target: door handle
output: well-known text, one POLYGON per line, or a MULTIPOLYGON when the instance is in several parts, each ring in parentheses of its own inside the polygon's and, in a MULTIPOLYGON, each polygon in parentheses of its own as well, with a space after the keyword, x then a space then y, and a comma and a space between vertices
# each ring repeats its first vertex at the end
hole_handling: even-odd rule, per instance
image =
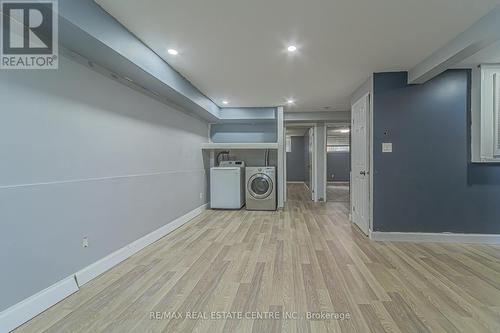
POLYGON ((360 175, 366 175, 366 172, 364 171, 360 171, 360 175))

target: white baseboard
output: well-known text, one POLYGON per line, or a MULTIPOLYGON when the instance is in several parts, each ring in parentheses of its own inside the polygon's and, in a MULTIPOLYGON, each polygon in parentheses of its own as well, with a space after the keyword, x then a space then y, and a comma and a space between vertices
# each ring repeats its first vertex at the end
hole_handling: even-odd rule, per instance
POLYGON ((83 286, 90 281, 118 264, 144 248, 158 240, 186 223, 207 209, 208 204, 204 204, 158 229, 129 244, 94 263, 77 272, 75 276, 79 286, 83 286))
POLYGON ((0 332, 9 332, 21 325, 65 298, 79 290, 78 286, 73 275, 72 275, 54 284, 49 287, 1 312, 0 313, 0 332))
POLYGON ((180 227, 200 214, 207 209, 208 204, 204 204, 167 224, 92 264, 72 275, 56 283, 49 287, 1 312, 0 313, 0 333, 9 332, 21 325, 75 292, 79 290, 79 286, 82 286, 113 267, 142 249, 158 240, 174 230, 180 227))
POLYGON ((497 245, 500 244, 500 234, 470 234, 448 233, 417 233, 411 232, 407 233, 403 232, 386 232, 372 231, 370 234, 370 238, 375 241, 409 242, 427 242, 450 243, 460 243, 483 244, 497 245))

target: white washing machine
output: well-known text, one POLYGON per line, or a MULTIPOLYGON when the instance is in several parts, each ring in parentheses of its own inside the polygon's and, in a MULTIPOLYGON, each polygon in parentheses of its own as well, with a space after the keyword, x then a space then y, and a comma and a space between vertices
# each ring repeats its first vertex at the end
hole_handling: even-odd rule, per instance
POLYGON ((213 209, 240 209, 245 203, 245 163, 242 161, 222 161, 218 167, 212 167, 210 171, 210 207, 213 209))
POLYGON ((245 172, 246 174, 246 210, 276 210, 276 167, 247 167, 245 172))

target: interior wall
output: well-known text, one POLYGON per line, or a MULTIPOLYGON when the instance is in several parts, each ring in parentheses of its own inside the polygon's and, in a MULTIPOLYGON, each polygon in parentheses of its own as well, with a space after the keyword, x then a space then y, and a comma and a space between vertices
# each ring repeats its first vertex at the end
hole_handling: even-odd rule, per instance
POLYGON ((407 85, 407 73, 379 73, 374 75, 374 174, 374 230, 392 232, 444 232, 490 234, 500 234, 500 206, 497 201, 500 196, 500 165, 474 164, 470 162, 470 70, 450 70, 422 85, 407 85), (382 142, 393 142, 393 153, 382 153, 382 142))
MULTIPOLYGON (((230 152, 229 157, 230 160, 241 160, 245 162, 246 166, 253 167, 261 166, 265 166, 265 149, 232 149, 228 152, 230 152)), ((277 166, 277 150, 272 148, 269 152, 269 166, 277 166)), ((218 153, 222 150, 215 150, 215 157, 218 153)))
POLYGON ((350 152, 327 152, 327 181, 341 181, 345 182, 350 180, 350 152))
POLYGON ((208 127, 206 123, 130 89, 79 64, 60 57, 59 70, 3 71, 0 77, 0 97, 2 104, 0 115, 0 161, 0 260, 4 274, 0 274, 0 311, 5 309, 38 292, 194 209, 206 203, 206 172, 200 144, 208 141, 208 127), (88 237, 89 248, 82 248, 82 237, 88 237))
POLYGON ((304 147, 305 140, 304 136, 291 136, 291 152, 286 152, 287 166, 287 181, 298 181, 302 182, 305 181, 305 169, 304 165, 305 153, 305 145, 304 147))
POLYGON ((265 122, 242 124, 232 123, 212 124, 210 131, 211 141, 217 143, 273 143, 277 142, 277 129, 276 121, 268 121, 270 122, 265 122))

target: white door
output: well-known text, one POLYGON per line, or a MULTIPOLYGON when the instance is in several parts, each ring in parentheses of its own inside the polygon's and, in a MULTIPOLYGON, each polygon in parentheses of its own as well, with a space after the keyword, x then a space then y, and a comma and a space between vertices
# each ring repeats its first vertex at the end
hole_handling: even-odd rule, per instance
POLYGON ((314 202, 315 198, 315 187, 316 185, 314 181, 315 165, 314 144, 314 128, 310 128, 309 131, 309 145, 308 149, 309 159, 309 180, 308 180, 311 193, 311 198, 314 202))
POLYGON ((369 110, 370 96, 367 94, 352 105, 352 142, 351 146, 352 172, 351 176, 352 184, 352 194, 351 207, 352 221, 366 234, 368 234, 369 226, 369 134, 369 110))

